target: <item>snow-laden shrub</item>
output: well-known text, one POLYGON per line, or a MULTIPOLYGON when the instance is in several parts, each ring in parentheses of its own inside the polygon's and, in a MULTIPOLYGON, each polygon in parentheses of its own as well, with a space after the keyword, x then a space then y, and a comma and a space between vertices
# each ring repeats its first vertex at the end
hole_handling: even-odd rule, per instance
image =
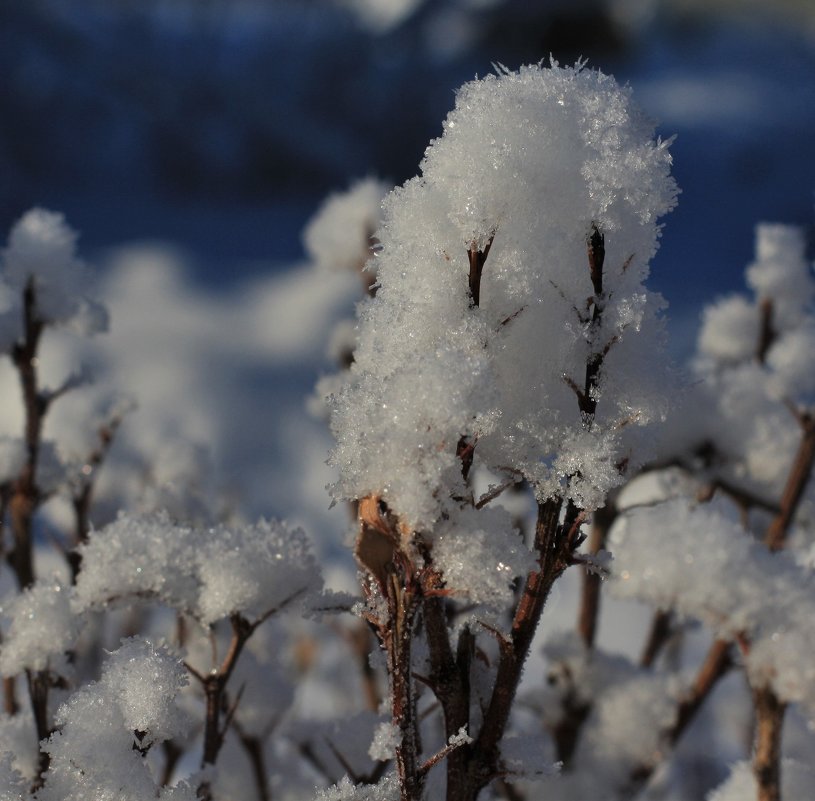
POLYGON ((663 415, 665 380, 654 346, 661 336, 661 299, 643 286, 659 236, 658 218, 675 205, 677 189, 669 174, 671 160, 665 143, 653 141, 652 128, 631 101, 630 92, 595 70, 533 66, 472 82, 462 87, 440 138, 432 142, 421 165, 422 175, 394 191, 386 200, 377 261, 378 293, 362 310, 351 383, 337 401, 332 423, 338 442, 333 458, 341 470, 338 496, 380 495, 411 529, 429 529, 450 510, 450 499, 464 494, 456 449, 463 436, 473 443, 478 460, 493 469, 513 468, 531 482, 541 499, 560 493, 581 506, 596 506, 620 477, 619 462, 646 458, 637 429, 663 415), (598 238, 598 273, 592 278, 587 257, 587 240, 598 238), (586 366, 597 358, 606 364, 586 386, 586 366), (469 264, 480 260, 484 271, 476 290, 469 264))

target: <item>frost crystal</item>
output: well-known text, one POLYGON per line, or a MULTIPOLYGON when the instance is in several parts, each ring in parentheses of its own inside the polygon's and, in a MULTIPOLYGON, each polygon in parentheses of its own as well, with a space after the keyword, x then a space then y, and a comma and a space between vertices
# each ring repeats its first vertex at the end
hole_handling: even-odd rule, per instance
POLYGON ((319 792, 314 801, 397 801, 400 797, 399 784, 395 775, 389 775, 376 784, 368 784, 354 785, 346 776, 337 785, 319 792))
POLYGON ((502 609, 505 603, 512 600, 514 579, 535 569, 536 562, 513 523, 511 516, 503 509, 486 509, 480 512, 473 509, 465 509, 452 521, 443 523, 438 526, 433 548, 434 565, 442 571, 448 591, 474 602, 502 609))
POLYGON ((382 722, 377 728, 374 734, 374 738, 369 748, 368 754, 372 760, 385 761, 392 759, 394 756, 396 747, 400 741, 400 732, 398 727, 390 722, 382 722))
POLYGON ((377 494, 412 529, 430 529, 463 490, 456 451, 462 436, 476 442, 476 460, 497 472, 506 465, 522 472, 542 497, 563 492, 580 504, 594 505, 619 478, 619 463, 643 442, 636 428, 663 414, 664 373, 650 355, 660 334, 660 299, 642 286, 659 238, 658 218, 674 206, 677 190, 669 174, 671 159, 665 144, 653 141, 651 128, 631 102, 629 91, 598 71, 553 67, 530 66, 464 85, 438 139, 430 144, 421 167, 423 173, 387 197, 378 260, 379 294, 361 310, 359 343, 349 385, 334 403, 333 428, 338 442, 333 457, 342 472, 334 493, 349 498, 377 494), (605 260, 600 320, 592 323, 593 287, 587 260, 587 239, 594 227, 604 234, 605 260), (574 387, 583 384, 587 361, 600 352, 606 360, 591 397, 599 402, 590 426, 579 409, 574 387), (469 255, 488 250, 477 306, 468 289, 469 255))

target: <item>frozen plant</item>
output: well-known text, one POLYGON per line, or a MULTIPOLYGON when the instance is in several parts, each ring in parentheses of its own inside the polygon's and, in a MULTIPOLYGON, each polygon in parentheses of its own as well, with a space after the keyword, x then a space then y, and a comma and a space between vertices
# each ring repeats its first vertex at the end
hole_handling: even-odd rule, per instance
POLYGON ((421 799, 432 767, 447 762, 446 798, 470 801, 508 772, 500 752, 521 673, 551 585, 578 556, 582 523, 627 472, 650 457, 645 427, 664 416, 666 378, 659 352, 661 299, 643 286, 659 239, 658 218, 674 206, 677 190, 669 173, 671 156, 631 101, 630 92, 600 72, 553 64, 500 73, 462 86, 441 137, 429 145, 420 175, 389 195, 379 238, 377 296, 361 308, 358 343, 349 383, 336 401, 332 422, 337 441, 333 457, 341 472, 335 495, 359 500, 360 531, 356 546, 367 602, 362 614, 375 628, 387 656, 393 725, 400 730, 395 766, 403 801, 421 799), (539 512, 532 547, 525 545, 508 514, 485 507, 520 477, 534 490, 539 512), (470 737, 430 755, 421 748, 417 673, 439 701, 445 742, 465 727, 470 737), (472 659, 492 641, 499 646, 476 697, 472 659), (478 499, 469 481, 474 468, 487 469, 505 482, 478 499))

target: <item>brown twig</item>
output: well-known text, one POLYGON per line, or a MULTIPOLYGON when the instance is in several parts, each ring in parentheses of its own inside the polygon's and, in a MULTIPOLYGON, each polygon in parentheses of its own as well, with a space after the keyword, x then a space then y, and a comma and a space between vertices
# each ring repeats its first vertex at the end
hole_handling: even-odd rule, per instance
POLYGON ((798 412, 797 417, 802 430, 800 443, 784 488, 779 506, 780 510, 766 532, 765 542, 770 551, 778 551, 784 547, 788 533, 806 487, 809 482, 815 462, 815 416, 808 412, 798 412))
POLYGON ((768 686, 753 690, 753 699, 756 716, 756 730, 752 766, 758 789, 757 801, 781 801, 781 743, 785 706, 768 686))
MULTIPOLYGON (((48 714, 48 696, 51 683, 51 678, 48 670, 32 671, 26 670, 26 674, 35 726, 37 741, 41 743, 52 734, 48 714)), ((38 755, 37 772, 31 787, 32 793, 42 788, 45 781, 45 777, 50 765, 50 753, 40 748, 38 755)))
POLYGON ((34 583, 32 544, 33 516, 41 500, 36 476, 43 423, 49 403, 40 390, 38 376, 38 347, 45 324, 38 318, 35 282, 30 278, 23 292, 23 339, 14 345, 11 356, 19 377, 22 392, 25 418, 25 432, 26 460, 21 472, 14 482, 9 507, 15 546, 9 560, 21 589, 25 589, 34 583))
MULTIPOLYGON (((731 643, 725 640, 716 640, 711 646, 697 674, 692 686, 678 704, 673 724, 660 733, 660 744, 655 752, 661 761, 671 752, 719 681, 733 665, 731 654, 731 643)), ((629 776, 629 786, 624 792, 634 795, 649 779, 658 765, 658 760, 639 764, 632 769, 629 776)))
MULTIPOLYGON (((297 591, 279 605, 269 610, 254 621, 250 621, 237 612, 230 617, 232 634, 226 654, 218 667, 206 674, 202 674, 186 662, 184 664, 189 673, 201 684, 204 692, 206 707, 204 729, 204 740, 201 767, 215 764, 240 697, 240 692, 235 702, 231 707, 225 709, 227 685, 245 645, 256 629, 273 614, 285 607, 302 592, 297 591), (223 726, 221 722, 221 714, 226 713, 223 726)), ((212 790, 209 781, 203 781, 198 789, 199 798, 205 801, 212 801, 212 790)))
POLYGON ((468 251, 469 273, 468 284, 472 307, 478 307, 480 303, 480 290, 483 268, 490 251, 494 238, 494 233, 489 239, 483 250, 479 250, 474 243, 468 251))
MULTIPOLYGON (((81 470, 82 477, 73 491, 71 500, 74 513, 75 528, 74 532, 75 546, 82 544, 87 541, 90 529, 90 512, 97 475, 100 467, 103 463, 112 445, 116 433, 123 419, 122 415, 115 415, 108 423, 100 427, 98 431, 98 445, 88 456, 81 470)), ((74 583, 81 567, 81 554, 75 549, 68 552, 67 556, 72 577, 72 583, 74 583)))
POLYGON ((644 668, 651 668, 664 647, 671 638, 673 631, 673 614, 671 610, 660 610, 654 613, 648 635, 640 659, 640 666, 644 668))
POLYGON ((172 740, 167 740, 162 742, 162 749, 164 753, 165 759, 161 774, 160 782, 161 786, 168 786, 172 780, 175 768, 185 751, 172 740))
POLYGON ((466 773, 459 784, 452 786, 448 783, 448 801, 473 801, 484 786, 501 775, 499 745, 504 733, 526 659, 546 601, 553 584, 568 564, 567 544, 569 531, 573 522, 568 513, 563 525, 559 521, 562 500, 555 498, 539 504, 535 538, 536 550, 539 556, 539 569, 529 574, 514 617, 510 634, 500 652, 497 672, 491 696, 484 714, 482 726, 474 743, 459 750, 467 755, 466 773))
MULTIPOLYGON (((593 648, 600 611, 601 597, 600 593, 602 578, 596 572, 586 569, 583 573, 581 599, 577 626, 579 635, 584 643, 588 648, 593 648)), ((588 545, 588 554, 595 555, 604 548, 611 527, 617 516, 617 510, 613 501, 608 499, 605 506, 598 509, 593 514, 591 534, 588 545)))

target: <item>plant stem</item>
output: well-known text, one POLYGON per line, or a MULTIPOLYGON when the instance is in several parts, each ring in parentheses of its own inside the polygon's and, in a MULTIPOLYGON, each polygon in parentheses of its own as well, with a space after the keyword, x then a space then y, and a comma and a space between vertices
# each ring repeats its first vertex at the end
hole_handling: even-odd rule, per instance
POLYGON ((756 732, 752 766, 758 789, 757 801, 781 801, 781 768, 780 763, 782 734, 785 706, 768 686, 753 691, 753 698, 756 715, 756 732))
POLYGON ((478 307, 480 303, 480 287, 483 268, 492 246, 494 235, 489 238, 489 240, 483 250, 478 250, 474 244, 468 251, 469 271, 468 284, 472 307, 478 307))
POLYGON ((33 517, 40 500, 40 493, 36 483, 36 475, 43 420, 49 404, 39 390, 37 367, 38 363, 37 352, 44 325, 37 317, 35 287, 31 278, 23 291, 23 339, 12 348, 12 360, 19 376, 24 406, 26 461, 21 472, 14 483, 9 505, 15 546, 9 560, 22 590, 34 584, 32 536, 33 517))
POLYGON ((640 666, 644 668, 652 667, 657 657, 670 638, 672 631, 673 614, 671 610, 657 610, 653 616, 649 633, 640 658, 640 666))
POLYGON ((782 494, 779 512, 772 522, 766 533, 765 542, 770 550, 777 551, 784 547, 789 530, 811 475, 815 461, 815 417, 809 413, 800 413, 798 417, 802 430, 801 440, 782 494))
MULTIPOLYGON (((580 636, 587 648, 592 648, 594 644, 601 605, 601 587, 602 577, 595 572, 584 570, 582 578, 582 586, 581 601, 577 627, 580 636)), ((608 499, 605 506, 598 509, 593 513, 591 534, 588 544, 588 553, 595 555, 604 548, 608 534, 618 512, 612 500, 608 499)))

